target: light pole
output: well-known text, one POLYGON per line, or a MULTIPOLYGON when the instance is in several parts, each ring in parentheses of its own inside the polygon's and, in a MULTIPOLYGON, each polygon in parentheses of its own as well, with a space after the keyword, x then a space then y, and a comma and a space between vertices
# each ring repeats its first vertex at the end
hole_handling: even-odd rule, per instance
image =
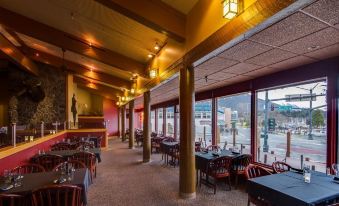
POLYGON ((264 122, 264 132, 263 136, 264 140, 263 148, 263 152, 268 152, 269 148, 268 141, 267 143, 268 139, 268 127, 267 129, 268 123, 268 105, 269 101, 268 96, 268 92, 266 89, 265 94, 265 105, 264 122))

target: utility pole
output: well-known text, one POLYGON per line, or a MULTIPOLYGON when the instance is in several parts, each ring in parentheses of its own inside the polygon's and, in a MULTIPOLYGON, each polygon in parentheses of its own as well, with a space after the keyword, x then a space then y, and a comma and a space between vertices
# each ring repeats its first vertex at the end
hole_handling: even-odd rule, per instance
POLYGON ((269 148, 268 141, 267 143, 268 139, 268 105, 269 101, 268 96, 268 92, 266 89, 265 94, 265 105, 264 122, 264 137, 263 137, 264 139, 263 152, 268 152, 269 148))
POLYGON ((310 91, 310 102, 309 117, 309 130, 308 139, 311 140, 313 139, 312 132, 312 98, 313 100, 312 96, 313 90, 315 87, 314 87, 308 91, 310 91))

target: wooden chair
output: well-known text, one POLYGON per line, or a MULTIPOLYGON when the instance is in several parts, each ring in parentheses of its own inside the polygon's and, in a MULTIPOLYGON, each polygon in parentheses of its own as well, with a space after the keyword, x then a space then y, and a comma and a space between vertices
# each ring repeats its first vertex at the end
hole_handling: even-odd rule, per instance
POLYGON ((91 180, 93 180, 93 176, 96 177, 96 158, 95 154, 88 152, 82 151, 84 152, 79 152, 74 154, 71 159, 80 161, 85 164, 88 169, 89 169, 91 176, 91 180))
POLYGON ((200 187, 202 182, 208 186, 213 186, 214 188, 214 194, 216 194, 216 181, 220 179, 225 179, 225 184, 228 184, 229 188, 230 191, 231 189, 231 184, 230 179, 231 169, 232 159, 227 157, 219 157, 209 162, 208 167, 207 165, 206 171, 202 170, 201 172, 206 175, 201 175, 200 176, 200 187), (209 177, 211 177, 214 179, 214 183, 209 182, 209 177), (206 179, 203 179, 203 176, 205 176, 206 179))
POLYGON ((77 142, 74 146, 74 149, 79 150, 84 150, 86 148, 92 149, 96 147, 95 146, 93 143, 85 141, 79 141, 81 142, 77 142))
POLYGON ((245 176, 245 170, 248 165, 252 162, 252 155, 245 154, 233 159, 233 173, 235 176, 235 188, 237 188, 238 184, 238 180, 239 176, 245 176))
POLYGON ((38 164, 44 167, 46 171, 52 171, 54 167, 64 161, 63 157, 59 155, 43 154, 34 158, 34 163, 38 164))
MULTIPOLYGON (((246 167, 245 172, 245 174, 247 179, 250 179, 262 176, 271 175, 271 173, 262 167, 256 165, 250 164, 246 167)), ((252 203, 258 206, 270 206, 271 204, 263 199, 264 198, 251 197, 253 196, 248 195, 248 204, 246 205, 250 206, 250 203, 252 203)))
POLYGON ((209 151, 216 151, 216 152, 221 150, 221 148, 217 145, 209 145, 209 147, 208 145, 206 149, 209 151))
POLYGON ((72 159, 74 160, 69 160, 65 162, 63 162, 59 164, 53 168, 53 171, 58 171, 63 167, 68 165, 66 164, 70 164, 72 165, 74 169, 79 169, 88 167, 84 164, 84 163, 78 160, 72 159))
POLYGON ((65 142, 61 142, 57 143, 51 146, 51 150, 54 151, 69 150, 71 149, 71 145, 69 143, 65 142))
POLYGON ((53 185, 42 188, 39 189, 32 192, 32 205, 35 206, 68 206, 82 206, 81 194, 82 190, 80 187, 73 185, 67 185, 64 184, 60 185, 53 185))
POLYGON ((42 166, 38 164, 30 163, 29 164, 25 164, 17 167, 13 169, 12 168, 12 173, 22 174, 26 174, 35 173, 45 172, 45 168, 42 166))
POLYGON ((15 194, 0 194, 0 206, 23 206, 24 204, 23 196, 15 194))
POLYGON ((195 142, 195 152, 200 152, 201 150, 201 142, 195 142))
POLYGON ((292 167, 288 164, 284 162, 276 161, 278 162, 273 162, 272 165, 274 173, 282 173, 287 171, 291 171, 302 172, 302 170, 301 169, 297 169, 292 167))
POLYGON ((179 164, 180 154, 180 148, 179 144, 176 145, 170 148, 169 155, 171 158, 171 163, 174 167, 178 164, 177 163, 179 164))

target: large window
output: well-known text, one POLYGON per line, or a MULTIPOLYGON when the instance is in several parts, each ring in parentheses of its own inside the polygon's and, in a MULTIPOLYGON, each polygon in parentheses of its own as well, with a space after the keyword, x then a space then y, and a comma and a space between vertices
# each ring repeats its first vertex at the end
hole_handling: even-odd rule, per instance
POLYGON ((270 164, 275 161, 285 161, 294 167, 299 168, 306 164, 318 171, 325 172, 326 170, 327 141, 326 94, 327 83, 323 80, 310 83, 306 83, 261 91, 257 92, 257 161, 267 164, 270 164))
POLYGON ((174 135, 174 107, 170 107, 166 108, 166 135, 173 137, 174 135))
POLYGON ((153 109, 151 112, 151 128, 152 132, 155 132, 155 112, 153 109))
POLYGON ((218 104, 217 113, 218 113, 217 118, 218 119, 217 124, 218 128, 216 136, 217 143, 221 148, 225 148, 227 149, 236 147, 243 153, 251 154, 251 134, 250 130, 251 112, 251 94, 247 93, 243 94, 233 95, 234 96, 221 97, 217 99, 217 106, 218 104))
POLYGON ((163 108, 159 108, 158 107, 157 112, 158 118, 157 116, 158 125, 157 123, 158 129, 158 134, 163 134, 163 108))
POLYGON ((204 147, 212 144, 212 132, 211 128, 212 124, 212 114, 211 116, 212 108, 212 101, 210 100, 206 100, 204 101, 196 102, 195 105, 195 141, 202 141, 204 147))

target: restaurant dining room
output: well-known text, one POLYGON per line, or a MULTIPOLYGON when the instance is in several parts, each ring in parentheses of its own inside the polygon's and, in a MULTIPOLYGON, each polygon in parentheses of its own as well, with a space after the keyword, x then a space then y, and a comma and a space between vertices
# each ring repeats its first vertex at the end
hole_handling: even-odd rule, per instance
POLYGON ((0 0, 0 206, 229 206, 339 206, 339 0, 30 0, 0 0))

